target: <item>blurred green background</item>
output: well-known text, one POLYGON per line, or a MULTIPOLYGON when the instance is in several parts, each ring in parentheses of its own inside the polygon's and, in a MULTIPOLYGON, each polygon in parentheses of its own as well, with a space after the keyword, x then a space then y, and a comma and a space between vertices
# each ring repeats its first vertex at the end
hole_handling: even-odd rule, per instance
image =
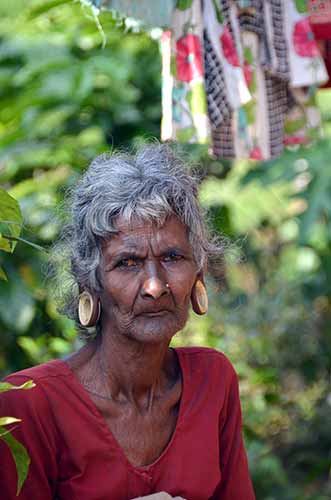
MULTIPOLYGON (((330 387, 331 349, 331 143, 325 139, 311 147, 287 152, 279 159, 265 163, 213 161, 202 148, 187 148, 188 154, 201 165, 203 176, 200 192, 201 202, 208 212, 214 229, 227 237, 230 242, 223 267, 212 269, 209 281, 210 313, 205 317, 192 316, 186 329, 176 339, 177 344, 209 345, 224 351, 233 362, 240 378, 245 437, 257 500, 326 500, 331 498, 331 394, 330 387)), ((103 37, 90 10, 79 3, 66 0, 30 1, 2 0, 0 7, 0 185, 20 203, 24 221, 21 236, 47 250, 56 238, 61 225, 59 210, 66 188, 72 186, 92 158, 99 153, 119 146, 126 148, 159 134, 161 107, 160 57, 156 30, 147 34, 108 13, 101 14, 100 20, 107 42, 102 49, 103 37)), ((52 291, 47 284, 45 268, 49 254, 19 241, 14 253, 0 252, 0 264, 9 281, 0 281, 0 370, 3 374, 67 354, 80 345, 71 322, 57 313, 52 291)), ((331 135, 331 91, 322 89, 317 96, 323 116, 326 139, 331 135)))

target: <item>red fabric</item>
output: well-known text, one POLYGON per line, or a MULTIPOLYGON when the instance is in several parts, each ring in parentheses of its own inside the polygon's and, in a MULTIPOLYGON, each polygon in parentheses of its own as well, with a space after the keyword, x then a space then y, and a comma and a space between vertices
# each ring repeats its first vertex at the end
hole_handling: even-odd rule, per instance
POLYGON ((329 80, 325 84, 320 87, 323 88, 329 88, 331 85, 331 39, 329 40, 318 40, 317 42, 319 47, 320 53, 324 60, 325 65, 329 76, 329 80))
MULTIPOLYGON (((309 17, 311 24, 318 25, 326 25, 326 23, 331 24, 331 0, 323 0, 325 1, 317 0, 308 0, 307 4, 308 9, 309 17)), ((330 38, 330 31, 328 37, 326 38, 330 38)))
POLYGON ((176 55, 177 77, 179 81, 189 82, 195 78, 203 76, 203 66, 201 48, 199 37, 193 34, 188 34, 179 39, 176 43, 176 55))
POLYGON ((314 33, 315 38, 318 40, 331 40, 331 21, 323 23, 317 24, 311 22, 311 26, 314 33))
POLYGON ((24 391, 20 390, 3 393, 0 398, 0 416, 15 416, 23 420, 12 433, 27 447, 31 460, 29 474, 20 495, 16 497, 16 473, 13 461, 6 445, 1 443, 0 494, 2 500, 47 500, 51 499, 68 500, 126 500, 164 490, 174 496, 178 495, 190 500, 254 500, 241 433, 241 416, 237 377, 231 364, 223 354, 207 348, 176 348, 183 376, 183 390, 178 419, 174 434, 168 446, 153 464, 143 467, 135 467, 129 463, 98 410, 81 384, 64 361, 57 360, 11 375, 6 379, 12 383, 18 384, 33 378, 37 387, 24 391))

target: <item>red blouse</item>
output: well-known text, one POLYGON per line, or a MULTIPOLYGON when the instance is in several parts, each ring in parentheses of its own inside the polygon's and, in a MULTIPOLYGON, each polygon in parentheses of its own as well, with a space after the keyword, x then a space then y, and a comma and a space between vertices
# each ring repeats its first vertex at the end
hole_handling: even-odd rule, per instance
POLYGON ((2 393, 0 397, 0 415, 21 418, 22 422, 13 431, 14 436, 26 446, 31 459, 29 473, 19 496, 15 497, 17 480, 14 463, 6 444, 0 441, 0 496, 2 500, 50 500, 127 500, 161 491, 190 500, 255 500, 249 475, 245 450, 243 445, 241 429, 241 415, 237 377, 231 364, 224 355, 214 350, 205 348, 176 348, 182 372, 183 389, 176 429, 168 445, 157 460, 148 466, 136 467, 129 462, 110 431, 103 417, 75 375, 64 361, 56 360, 10 375, 6 380, 16 385, 32 378, 37 386, 27 391, 19 390, 2 393))

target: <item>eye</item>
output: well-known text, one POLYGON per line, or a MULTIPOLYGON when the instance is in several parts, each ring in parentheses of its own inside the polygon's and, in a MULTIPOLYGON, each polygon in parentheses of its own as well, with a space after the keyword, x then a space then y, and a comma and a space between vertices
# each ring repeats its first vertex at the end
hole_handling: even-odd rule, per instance
POLYGON ((116 267, 121 268, 134 268, 138 266, 140 262, 139 259, 132 257, 128 257, 130 258, 125 258, 120 260, 116 265, 116 267))
POLYGON ((175 252, 169 252, 169 253, 165 255, 163 259, 165 263, 166 262, 177 262, 183 259, 183 256, 175 252))

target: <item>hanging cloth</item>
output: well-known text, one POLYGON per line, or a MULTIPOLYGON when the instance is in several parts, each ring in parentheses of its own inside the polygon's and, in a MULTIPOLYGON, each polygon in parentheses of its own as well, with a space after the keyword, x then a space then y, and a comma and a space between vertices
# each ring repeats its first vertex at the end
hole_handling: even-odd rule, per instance
POLYGON ((178 2, 177 7, 173 12, 172 28, 162 40, 163 70, 163 106, 162 139, 186 142, 211 143, 214 155, 219 158, 243 158, 266 159, 279 155, 283 149, 284 142, 290 144, 307 142, 320 128, 319 114, 314 101, 316 87, 327 80, 327 74, 309 23, 307 12, 302 11, 303 2, 296 0, 191 0, 186 2, 178 2))
POLYGON ((227 12, 228 17, 237 20, 237 30, 236 37, 240 62, 251 97, 249 101, 233 111, 230 119, 226 124, 226 130, 232 132, 225 135, 222 123, 213 132, 213 152, 216 157, 263 159, 280 154, 283 147, 283 130, 287 99, 285 78, 288 78, 288 65, 282 54, 284 40, 279 35, 279 28, 273 17, 269 21, 269 31, 266 27, 265 3, 260 0, 254 0, 243 5, 244 2, 230 3, 230 8, 227 12), (232 152, 228 146, 232 142, 232 152), (278 30, 273 29, 273 22, 278 30), (284 80, 279 79, 280 73, 284 80), (273 43, 275 38, 278 43, 273 43), (272 51, 270 44, 272 40, 272 51))
POLYGON ((163 98, 163 115, 161 136, 162 140, 176 139, 180 142, 205 144, 209 142, 210 133, 205 86, 203 56, 203 26, 201 2, 193 0, 188 8, 176 8, 173 13, 172 26, 172 33, 166 32, 162 40, 163 86, 162 94, 163 98))
POLYGON ((309 20, 312 26, 315 36, 317 40, 331 40, 331 0, 326 0, 322 1, 318 0, 308 0, 308 6, 309 20))
POLYGON ((166 104, 163 108, 163 116, 161 136, 163 140, 174 140, 197 143, 210 143, 213 128, 217 127, 231 112, 250 100, 250 96, 246 83, 243 70, 238 59, 237 50, 233 34, 235 28, 226 14, 230 2, 225 2, 219 9, 214 1, 205 0, 203 11, 200 0, 192 0, 187 8, 176 8, 173 12, 171 41, 169 45, 169 36, 162 39, 163 77, 163 99, 166 104), (172 99, 172 109, 167 105, 172 99))
POLYGON ((321 135, 321 117, 316 101, 316 89, 328 81, 328 75, 310 24, 306 2, 292 1, 284 2, 285 28, 289 59, 290 74, 289 99, 289 107, 286 118, 284 140, 285 144, 306 144, 321 135))
POLYGON ((328 73, 329 79, 322 87, 331 87, 331 0, 320 1, 312 0, 308 0, 308 4, 309 20, 316 39, 328 73))

